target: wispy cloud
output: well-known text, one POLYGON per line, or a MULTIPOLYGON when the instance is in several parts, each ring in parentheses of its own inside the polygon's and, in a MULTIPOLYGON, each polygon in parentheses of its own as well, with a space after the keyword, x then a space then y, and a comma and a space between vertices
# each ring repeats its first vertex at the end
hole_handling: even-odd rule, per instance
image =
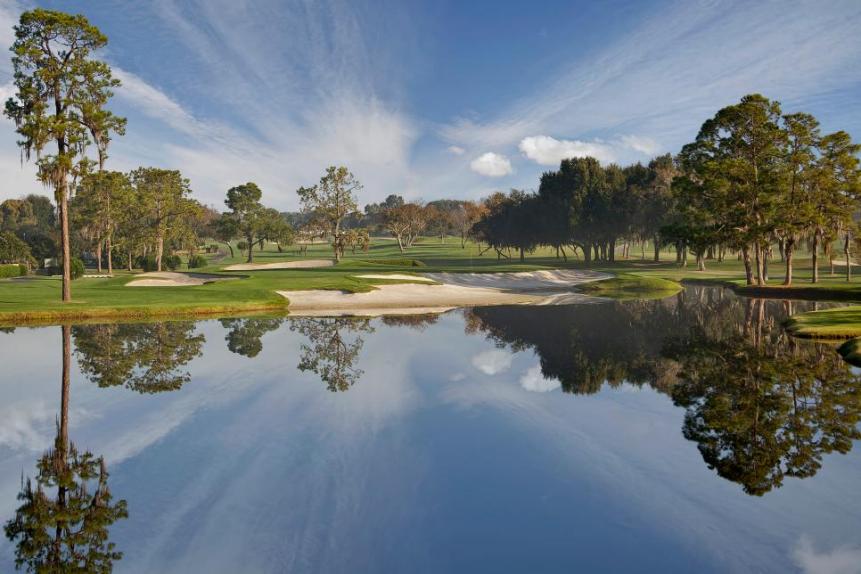
MULTIPOLYGON (((750 92, 760 91, 794 106, 798 101, 851 85, 856 79, 842 72, 861 65, 861 42, 857 35, 861 3, 846 1, 823 4, 805 2, 771 3, 724 2, 679 2, 666 5, 640 26, 595 53, 583 55, 556 76, 536 88, 533 95, 508 106, 485 120, 459 119, 439 128, 442 137, 459 145, 503 148, 537 133, 553 136, 602 133, 605 140, 619 139, 635 130, 646 137, 675 147, 695 134, 701 122, 717 109, 750 92)), ((629 137, 630 149, 645 153, 654 147, 629 137)))

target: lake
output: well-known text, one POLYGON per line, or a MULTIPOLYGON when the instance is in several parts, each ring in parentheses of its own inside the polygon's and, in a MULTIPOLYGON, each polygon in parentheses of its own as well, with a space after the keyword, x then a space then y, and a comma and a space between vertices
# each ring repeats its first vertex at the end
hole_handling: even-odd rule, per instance
POLYGON ((257 317, 221 320, 5 329, 0 337, 0 512, 7 536, 0 540, 0 571, 25 570, 72 554, 95 570, 112 565, 119 572, 854 572, 861 561, 861 456, 858 449, 861 378, 829 345, 790 338, 780 325, 790 314, 813 309, 814 303, 742 299, 719 287, 690 287, 676 296, 659 301, 597 302, 563 306, 484 307, 439 315, 366 319, 257 317), (58 532, 53 526, 58 513, 70 522, 58 532))

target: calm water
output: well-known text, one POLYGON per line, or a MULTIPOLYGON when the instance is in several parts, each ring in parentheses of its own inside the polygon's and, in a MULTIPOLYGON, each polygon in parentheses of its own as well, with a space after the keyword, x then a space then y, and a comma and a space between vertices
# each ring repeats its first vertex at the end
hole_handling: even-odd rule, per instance
POLYGON ((861 561, 861 455, 857 446, 861 379, 829 346, 789 339, 779 325, 788 314, 813 308, 811 304, 744 300, 718 288, 692 288, 659 302, 602 303, 540 308, 504 307, 452 312, 438 317, 383 319, 262 319, 75 326, 67 330, 68 385, 63 381, 63 328, 18 328, 0 335, 0 512, 8 535, 0 540, 0 572, 14 571, 16 556, 26 569, 61 553, 124 572, 812 572, 856 572, 861 561), (75 523, 56 534, 51 517, 72 516, 75 523))

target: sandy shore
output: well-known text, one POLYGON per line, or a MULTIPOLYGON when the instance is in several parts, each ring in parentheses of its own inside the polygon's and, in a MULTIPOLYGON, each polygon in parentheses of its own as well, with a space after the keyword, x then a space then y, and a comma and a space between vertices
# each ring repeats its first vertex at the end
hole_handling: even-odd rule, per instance
POLYGON ((429 274, 425 276, 439 283, 434 285, 408 284, 380 285, 373 291, 365 293, 350 293, 334 290, 279 291, 281 295, 289 299, 289 312, 295 315, 372 315, 440 312, 458 307, 517 304, 532 304, 541 305, 568 304, 596 299, 571 291, 576 284, 610 278, 608 274, 586 271, 554 270, 533 272, 489 274, 453 274, 449 273, 429 274))
POLYGON ((166 286, 170 287, 181 286, 197 286, 216 281, 237 279, 233 277, 226 277, 222 275, 215 275, 199 273, 155 272, 141 274, 131 281, 125 284, 126 287, 155 287, 166 286))
POLYGON ((303 260, 286 262, 264 263, 256 263, 236 264, 225 267, 225 271, 250 271, 257 270, 280 269, 307 268, 311 268, 330 267, 334 265, 334 261, 325 259, 314 259, 312 260, 303 260))

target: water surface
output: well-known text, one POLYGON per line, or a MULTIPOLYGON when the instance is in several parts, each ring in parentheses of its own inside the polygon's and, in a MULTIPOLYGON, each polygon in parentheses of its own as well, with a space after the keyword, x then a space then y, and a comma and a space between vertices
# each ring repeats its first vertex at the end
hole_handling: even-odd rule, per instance
POLYGON ((0 513, 7 535, 0 543, 0 572, 29 568, 55 560, 88 560, 92 568, 111 565, 119 572, 793 572, 823 572, 828 566, 861 564, 861 457, 858 453, 861 378, 828 345, 790 339, 779 325, 788 315, 813 308, 813 304, 741 299, 722 289, 694 287, 663 301, 582 304, 557 307, 500 307, 458 311, 439 316, 372 319, 242 319, 14 329, 0 334, 0 513), (57 534, 56 516, 73 517, 57 534))

